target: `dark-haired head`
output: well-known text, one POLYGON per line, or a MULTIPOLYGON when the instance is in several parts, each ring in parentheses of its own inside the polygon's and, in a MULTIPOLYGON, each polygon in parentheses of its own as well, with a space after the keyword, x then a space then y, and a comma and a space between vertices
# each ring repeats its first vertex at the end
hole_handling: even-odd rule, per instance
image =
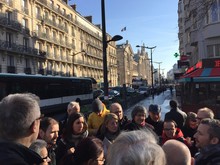
POLYGON ((93 161, 104 161, 104 154, 103 143, 100 139, 93 137, 88 137, 84 139, 78 144, 78 145, 75 150, 74 155, 73 153, 74 159, 75 164, 80 165, 82 165, 86 163, 86 162, 93 161))
POLYGON ((76 134, 73 129, 74 122, 78 119, 82 117, 84 120, 84 124, 83 128, 84 126, 82 133, 86 131, 88 128, 87 129, 87 125, 84 115, 81 113, 74 113, 70 115, 68 119, 66 130, 65 135, 64 133, 64 137, 68 137, 72 135, 72 134, 76 134))
POLYGON ((175 100, 171 100, 170 103, 169 103, 171 108, 176 109, 177 107, 177 102, 175 100))

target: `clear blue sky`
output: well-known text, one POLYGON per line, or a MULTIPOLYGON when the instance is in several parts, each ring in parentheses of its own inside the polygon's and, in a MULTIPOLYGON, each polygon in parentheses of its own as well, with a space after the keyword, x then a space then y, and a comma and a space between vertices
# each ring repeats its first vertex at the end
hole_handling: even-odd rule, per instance
MULTIPOLYGON (((178 16, 177 12, 178 6, 178 0, 105 0, 106 27, 106 32, 112 36, 118 34, 123 36, 123 40, 117 42, 118 44, 125 43, 127 39, 132 47, 135 54, 137 51, 136 45, 142 45, 143 43, 147 46, 151 47, 153 46, 157 46, 153 53, 153 61, 162 62, 161 69, 165 69, 164 72, 166 77, 166 72, 170 70, 177 61, 177 59, 173 56, 175 52, 178 52, 178 16), (121 33, 121 29, 126 26, 126 31, 122 32, 121 33)), ((77 10, 82 16, 86 16, 93 15, 93 24, 101 24, 101 0, 70 0, 69 4, 77 4, 77 10)), ((158 68, 158 64, 154 64, 154 68, 158 68)), ((148 53, 150 57, 150 50, 147 50, 148 53)))

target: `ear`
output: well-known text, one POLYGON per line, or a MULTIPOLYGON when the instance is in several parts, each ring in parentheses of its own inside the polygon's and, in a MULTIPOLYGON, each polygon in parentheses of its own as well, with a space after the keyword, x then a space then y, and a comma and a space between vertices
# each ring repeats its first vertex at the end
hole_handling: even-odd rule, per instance
POLYGON ((39 120, 35 120, 31 126, 30 129, 32 133, 40 132, 39 131, 39 127, 40 125, 39 120))
POLYGON ((210 143, 213 144, 218 144, 219 143, 219 139, 216 137, 214 137, 212 138, 210 143))

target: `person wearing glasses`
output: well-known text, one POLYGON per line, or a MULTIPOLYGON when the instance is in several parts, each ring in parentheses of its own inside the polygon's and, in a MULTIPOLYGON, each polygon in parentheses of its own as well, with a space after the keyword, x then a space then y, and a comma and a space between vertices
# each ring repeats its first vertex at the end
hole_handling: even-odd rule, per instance
POLYGON ((177 125, 175 121, 171 120, 165 120, 164 123, 162 138, 162 144, 163 144, 167 141, 171 139, 174 139, 182 142, 188 146, 187 140, 184 137, 183 133, 182 133, 181 129, 177 128, 177 125))
POLYGON ((29 93, 19 93, 15 94, 11 94, 2 99, 0 103, 0 160, 0 164, 3 165, 7 164, 8 165, 15 165, 20 164, 24 165, 33 164, 39 164, 43 162, 43 159, 36 153, 29 148, 32 143, 36 140, 39 132, 40 120, 42 116, 41 115, 39 104, 39 97, 33 94, 29 93))
POLYGON ((49 164, 51 161, 50 157, 48 155, 47 146, 47 142, 43 140, 39 139, 37 139, 37 140, 33 142, 29 148, 41 156, 41 158, 45 161, 39 165, 49 165, 49 164))

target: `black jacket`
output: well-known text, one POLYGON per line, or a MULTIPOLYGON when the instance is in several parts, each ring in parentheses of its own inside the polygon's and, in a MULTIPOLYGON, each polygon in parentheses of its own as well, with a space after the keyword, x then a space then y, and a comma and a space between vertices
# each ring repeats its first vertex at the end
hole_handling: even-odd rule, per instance
POLYGON ((216 144, 214 145, 210 145, 207 147, 206 147, 200 151, 200 153, 196 156, 195 157, 195 165, 220 165, 220 144, 216 144))
POLYGON ((155 122, 150 118, 150 116, 148 116, 148 119, 147 117, 145 121, 149 124, 152 125, 154 129, 153 130, 158 136, 162 136, 163 128, 163 121, 159 120, 161 121, 155 122))
POLYGON ((0 144, 0 165, 37 165, 43 162, 43 160, 38 154, 26 147, 20 144, 19 144, 12 142, 2 141, 1 139, 0 144))
POLYGON ((178 128, 182 129, 185 124, 186 118, 187 117, 186 113, 181 110, 177 108, 175 109, 171 109, 169 113, 168 111, 165 115, 165 120, 174 120, 176 123, 178 128))

